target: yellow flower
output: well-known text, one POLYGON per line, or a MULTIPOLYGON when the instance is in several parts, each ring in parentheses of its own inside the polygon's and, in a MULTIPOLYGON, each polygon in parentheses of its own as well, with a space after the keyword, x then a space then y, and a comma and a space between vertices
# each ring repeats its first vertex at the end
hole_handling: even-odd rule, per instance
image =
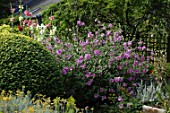
POLYGON ((29 113, 34 113, 35 111, 33 107, 29 107, 28 109, 29 113))
POLYGON ((71 95, 67 100, 67 107, 73 106, 71 107, 77 106, 75 104, 75 100, 71 95))
POLYGON ((8 100, 8 97, 3 97, 4 102, 5 101, 8 100))
POLYGON ((75 100, 71 95, 68 99, 69 102, 74 103, 75 103, 75 100))
POLYGON ((1 93, 1 95, 5 96, 3 95, 5 95, 5 91, 3 90, 1 93))
POLYGON ((91 110, 93 111, 94 109, 92 106, 91 110))
POLYGON ((18 111, 16 110, 13 112, 18 113, 18 111))
POLYGON ((13 99, 12 95, 9 95, 9 98, 7 99, 12 100, 13 99))

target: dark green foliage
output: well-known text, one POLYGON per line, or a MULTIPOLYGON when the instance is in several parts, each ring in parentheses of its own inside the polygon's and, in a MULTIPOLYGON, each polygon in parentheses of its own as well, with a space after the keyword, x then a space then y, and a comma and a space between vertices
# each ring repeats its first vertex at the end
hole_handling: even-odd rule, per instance
POLYGON ((10 13, 10 0, 1 0, 0 5, 0 19, 1 19, 8 16, 10 13))
MULTIPOLYGON (((93 26, 95 22, 93 21, 97 18, 101 21, 107 23, 112 23, 116 25, 117 26, 121 26, 121 27, 123 31, 123 36, 129 38, 129 40, 135 39, 139 39, 147 36, 148 38, 152 33, 154 37, 150 40, 156 40, 157 43, 164 42, 166 41, 167 33, 169 29, 169 21, 170 15, 169 11, 170 7, 170 1, 164 0, 64 0, 60 2, 51 6, 51 7, 44 11, 43 15, 44 17, 44 22, 47 23, 49 22, 48 16, 54 15, 55 17, 53 24, 57 26, 58 28, 58 32, 57 32, 59 36, 68 36, 69 30, 65 28, 71 28, 71 29, 76 25, 76 21, 79 19, 84 22, 85 22, 86 26, 93 26), (165 38, 163 39, 159 39, 163 37, 165 38)), ((85 29, 80 29, 79 32, 83 32, 87 30, 85 29)))
POLYGON ((9 19, 11 18, 2 18, 4 19, 0 19, 0 25, 7 24, 9 23, 9 19))
MULTIPOLYGON (((0 19, 0 25, 6 24, 7 25, 11 25, 12 21, 11 23, 10 20, 11 16, 6 17, 8 18, 4 18, 0 19)), ((19 16, 17 15, 15 15, 14 18, 15 18, 13 22, 14 26, 18 26, 19 24, 19 19, 18 21, 19 16)))
MULTIPOLYGON (((75 27, 77 20, 79 19, 84 22, 85 22, 86 26, 94 26, 95 24, 95 19, 98 18, 98 20, 102 21, 106 23, 112 23, 117 20, 114 19, 115 14, 113 13, 116 7, 115 7, 111 5, 113 3, 109 0, 72 0, 65 0, 63 1, 62 1, 53 5, 45 11, 44 10, 43 17, 44 15, 43 21, 46 23, 50 22, 49 21, 48 17, 52 15, 56 16, 55 17, 53 24, 57 26, 59 35, 61 36, 63 35, 67 35, 68 31, 67 30, 71 28, 75 27), (67 27, 68 29, 66 29, 67 27)), ((79 30, 79 32, 83 32, 87 29, 81 29, 83 30, 79 30)))
POLYGON ((55 88, 58 81, 59 76, 57 70, 57 65, 55 59, 47 49, 42 45, 29 37, 23 35, 13 34, 6 34, 0 33, 0 90, 10 90, 14 91, 17 89, 21 89, 22 86, 25 86, 25 89, 31 91, 33 95, 36 93, 40 93, 48 96, 52 96, 54 95, 56 90, 53 88, 55 88))
POLYGON ((165 71, 168 78, 170 78, 170 63, 168 63, 167 62, 165 71))

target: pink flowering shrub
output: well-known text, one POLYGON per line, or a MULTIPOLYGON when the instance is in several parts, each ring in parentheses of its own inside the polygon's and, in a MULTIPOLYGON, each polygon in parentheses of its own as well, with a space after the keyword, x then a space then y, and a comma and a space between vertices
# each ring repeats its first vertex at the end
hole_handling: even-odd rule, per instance
MULTIPOLYGON (((148 52, 148 49, 144 46, 142 41, 138 42, 136 48, 132 47, 132 41, 125 42, 120 30, 115 31, 112 24, 106 25, 98 22, 95 29, 99 29, 95 32, 90 31, 84 36, 78 32, 74 33, 73 37, 69 37, 74 41, 64 40, 63 42, 63 38, 59 38, 55 37, 49 41, 45 40, 43 45, 47 46, 50 51, 56 56, 56 60, 59 64, 61 69, 63 84, 64 95, 66 96, 73 95, 76 99, 78 105, 84 106, 99 103, 106 103, 104 102, 110 103, 114 102, 116 106, 121 106, 121 105, 127 97, 135 95, 135 88, 137 84, 141 79, 145 80, 149 79, 152 75, 146 74, 150 71, 148 70, 150 61, 154 55, 148 52), (143 54, 145 51, 147 55, 143 54)), ((86 24, 78 20, 78 28, 81 27, 81 28, 86 24)))
MULTIPOLYGON (((72 95, 77 101, 77 105, 81 107, 90 106, 107 103, 108 105, 113 104, 120 109, 124 109, 124 105, 129 108, 130 104, 126 102, 131 100, 128 98, 135 96, 135 92, 137 84, 141 79, 146 81, 151 77, 149 67, 150 61, 153 57, 153 53, 149 53, 147 48, 144 46, 142 41, 136 43, 137 47, 132 45, 136 42, 130 41, 125 41, 122 33, 121 29, 116 29, 114 25, 101 23, 100 21, 96 20, 96 26, 92 29, 85 26, 86 24, 79 19, 75 28, 67 30, 69 34, 73 33, 71 37, 56 37, 57 28, 53 26, 54 16, 49 16, 49 23, 45 25, 37 25, 36 21, 31 20, 27 17, 33 16, 27 9, 24 13, 26 18, 20 21, 20 25, 18 27, 19 32, 30 36, 44 44, 52 54, 56 56, 56 62, 58 63, 62 77, 60 78, 61 82, 55 81, 62 84, 55 88, 61 94, 56 96, 68 97, 72 95), (87 31, 87 35, 83 33, 87 31)), ((14 18, 11 18, 10 21, 13 22, 14 18)))
MULTIPOLYGON (((80 107, 84 107, 88 105, 94 106, 92 105, 107 103, 107 104, 116 103, 115 106, 120 107, 129 96, 134 96, 136 84, 142 79, 147 79, 150 77, 147 73, 149 72, 149 63, 154 54, 148 53, 147 57, 143 52, 147 52, 149 50, 144 46, 142 41, 137 43, 138 46, 134 48, 132 41, 124 41, 124 38, 121 33, 121 29, 117 29, 111 24, 104 24, 97 20, 96 21, 96 27, 89 31, 89 28, 85 26, 86 24, 80 20, 77 21, 77 26, 73 29, 70 30, 70 33, 73 33, 72 37, 56 37, 56 28, 53 26, 54 16, 50 16, 48 25, 38 25, 33 21, 27 18, 21 21, 21 25, 18 28, 20 32, 33 37, 34 39, 39 41, 51 51, 53 55, 55 55, 60 68, 60 71, 62 76, 60 80, 62 87, 56 88, 61 95, 60 96, 68 97, 72 94, 77 101, 77 105, 80 105, 80 107), (87 31, 87 35, 78 31, 84 29, 87 31)), ((32 17, 31 13, 26 10, 24 13, 27 17, 32 17)))

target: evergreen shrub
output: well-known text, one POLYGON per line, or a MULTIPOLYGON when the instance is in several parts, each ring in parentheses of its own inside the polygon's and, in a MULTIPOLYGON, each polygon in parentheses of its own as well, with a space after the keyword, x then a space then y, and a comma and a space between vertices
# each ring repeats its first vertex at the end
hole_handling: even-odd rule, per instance
POLYGON ((37 93, 40 93, 49 96, 54 95, 56 90, 54 89, 56 86, 59 76, 58 71, 57 73, 58 68, 56 63, 55 58, 44 46, 29 37, 23 35, 10 33, 0 33, 0 85, 0 90, 9 90, 16 91, 16 89, 21 89, 24 85, 27 92, 28 89, 33 95, 37 93))

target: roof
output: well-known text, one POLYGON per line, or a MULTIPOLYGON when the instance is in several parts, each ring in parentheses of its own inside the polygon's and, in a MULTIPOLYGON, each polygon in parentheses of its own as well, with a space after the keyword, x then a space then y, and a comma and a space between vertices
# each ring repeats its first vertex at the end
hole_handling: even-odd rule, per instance
MULTIPOLYGON (((31 12, 32 12, 33 15, 32 16, 34 17, 39 14, 41 14, 42 11, 44 7, 48 6, 48 5, 56 3, 62 0, 23 0, 23 5, 25 9, 27 5, 28 10, 31 12)), ((16 9, 16 14, 20 13, 19 12, 19 8, 16 9)))
POLYGON ((28 5, 28 8, 30 8, 30 12, 32 12, 33 16, 37 16, 36 15, 41 13, 43 9, 43 8, 47 6, 55 3, 61 1, 59 0, 34 0, 34 2, 32 4, 28 5))

